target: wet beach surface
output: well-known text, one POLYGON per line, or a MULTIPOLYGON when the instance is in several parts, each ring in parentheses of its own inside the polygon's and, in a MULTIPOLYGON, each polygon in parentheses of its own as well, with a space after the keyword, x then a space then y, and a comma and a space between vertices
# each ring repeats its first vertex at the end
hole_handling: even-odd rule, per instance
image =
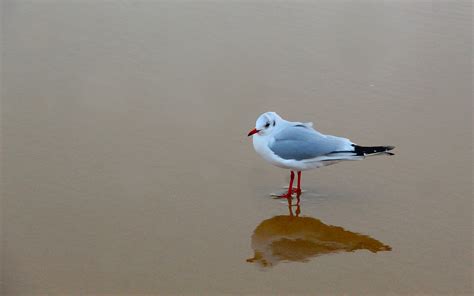
POLYGON ((471 60, 472 8, 470 2, 367 2, 237 3, 116 2, 4 1, 3 5, 2 130, 1 270, 3 295, 62 294, 275 294, 416 294, 472 294, 472 77, 471 60), (253 127, 258 114, 272 110, 293 121, 312 121, 320 132, 347 137, 361 145, 396 145, 396 155, 340 164, 304 173, 300 214, 291 216, 287 202, 270 198, 270 193, 284 191, 289 172, 269 165, 256 154, 246 133, 253 127), (275 264, 262 266, 262 256, 275 264))

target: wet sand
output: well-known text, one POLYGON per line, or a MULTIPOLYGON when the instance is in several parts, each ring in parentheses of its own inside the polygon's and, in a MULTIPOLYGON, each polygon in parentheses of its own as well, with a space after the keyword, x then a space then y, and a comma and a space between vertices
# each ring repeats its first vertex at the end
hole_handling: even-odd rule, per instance
POLYGON ((4 295, 63 294, 289 294, 472 294, 472 44, 471 2, 352 2, 254 3, 98 2, 6 1, 2 3, 2 145, 1 256, 2 290, 4 295), (360 145, 396 145, 395 155, 339 164, 302 174, 304 190, 299 217, 291 216, 286 203, 269 197, 287 183, 288 173, 259 159, 246 135, 261 112, 272 110, 291 120, 313 121, 318 131, 348 137, 360 145), (276 263, 266 267, 252 260, 259 251, 276 263))

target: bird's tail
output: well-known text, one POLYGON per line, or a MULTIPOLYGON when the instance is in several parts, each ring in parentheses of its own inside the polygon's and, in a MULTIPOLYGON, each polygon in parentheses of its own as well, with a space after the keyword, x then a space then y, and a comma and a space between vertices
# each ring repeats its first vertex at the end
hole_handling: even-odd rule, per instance
POLYGON ((388 151, 392 150, 396 147, 392 146, 361 146, 353 144, 354 150, 357 156, 369 156, 382 154, 389 155, 394 155, 394 153, 388 151))

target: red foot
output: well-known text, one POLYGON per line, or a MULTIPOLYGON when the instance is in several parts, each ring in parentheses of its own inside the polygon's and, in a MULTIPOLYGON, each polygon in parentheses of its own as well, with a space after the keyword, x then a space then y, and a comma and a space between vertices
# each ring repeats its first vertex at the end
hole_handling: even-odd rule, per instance
POLYGON ((301 195, 302 191, 300 188, 293 188, 292 191, 292 193, 296 193, 297 195, 301 195))
POLYGON ((278 199, 283 198, 289 199, 292 199, 292 193, 285 193, 287 194, 278 195, 274 198, 278 199))
POLYGON ((279 198, 285 198, 290 202, 292 198, 292 193, 297 193, 298 200, 299 200, 299 196, 301 193, 300 186, 300 182, 301 172, 298 172, 298 185, 296 189, 293 189, 293 183, 295 175, 293 171, 290 171, 290 180, 288 188, 288 192, 285 194, 283 194, 276 197, 279 198))

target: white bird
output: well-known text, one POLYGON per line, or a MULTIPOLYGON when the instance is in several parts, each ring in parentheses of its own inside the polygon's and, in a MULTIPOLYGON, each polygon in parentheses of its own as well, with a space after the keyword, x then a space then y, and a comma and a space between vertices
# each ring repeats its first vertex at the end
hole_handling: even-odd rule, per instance
POLYGON ((387 155, 394 155, 389 151, 395 148, 394 146, 375 146, 367 147, 358 145, 345 138, 328 135, 323 134, 312 128, 313 123, 291 122, 283 119, 276 112, 266 112, 258 117, 255 128, 248 133, 248 137, 253 135, 253 146, 257 153, 267 161, 276 166, 290 170, 290 181, 287 193, 278 197, 291 199, 292 193, 296 193, 298 197, 301 193, 301 172, 307 170, 313 169, 337 163, 341 161, 356 160, 360 160, 368 156, 384 154, 387 155), (297 171, 298 177, 297 189, 293 189, 294 171, 297 171))

